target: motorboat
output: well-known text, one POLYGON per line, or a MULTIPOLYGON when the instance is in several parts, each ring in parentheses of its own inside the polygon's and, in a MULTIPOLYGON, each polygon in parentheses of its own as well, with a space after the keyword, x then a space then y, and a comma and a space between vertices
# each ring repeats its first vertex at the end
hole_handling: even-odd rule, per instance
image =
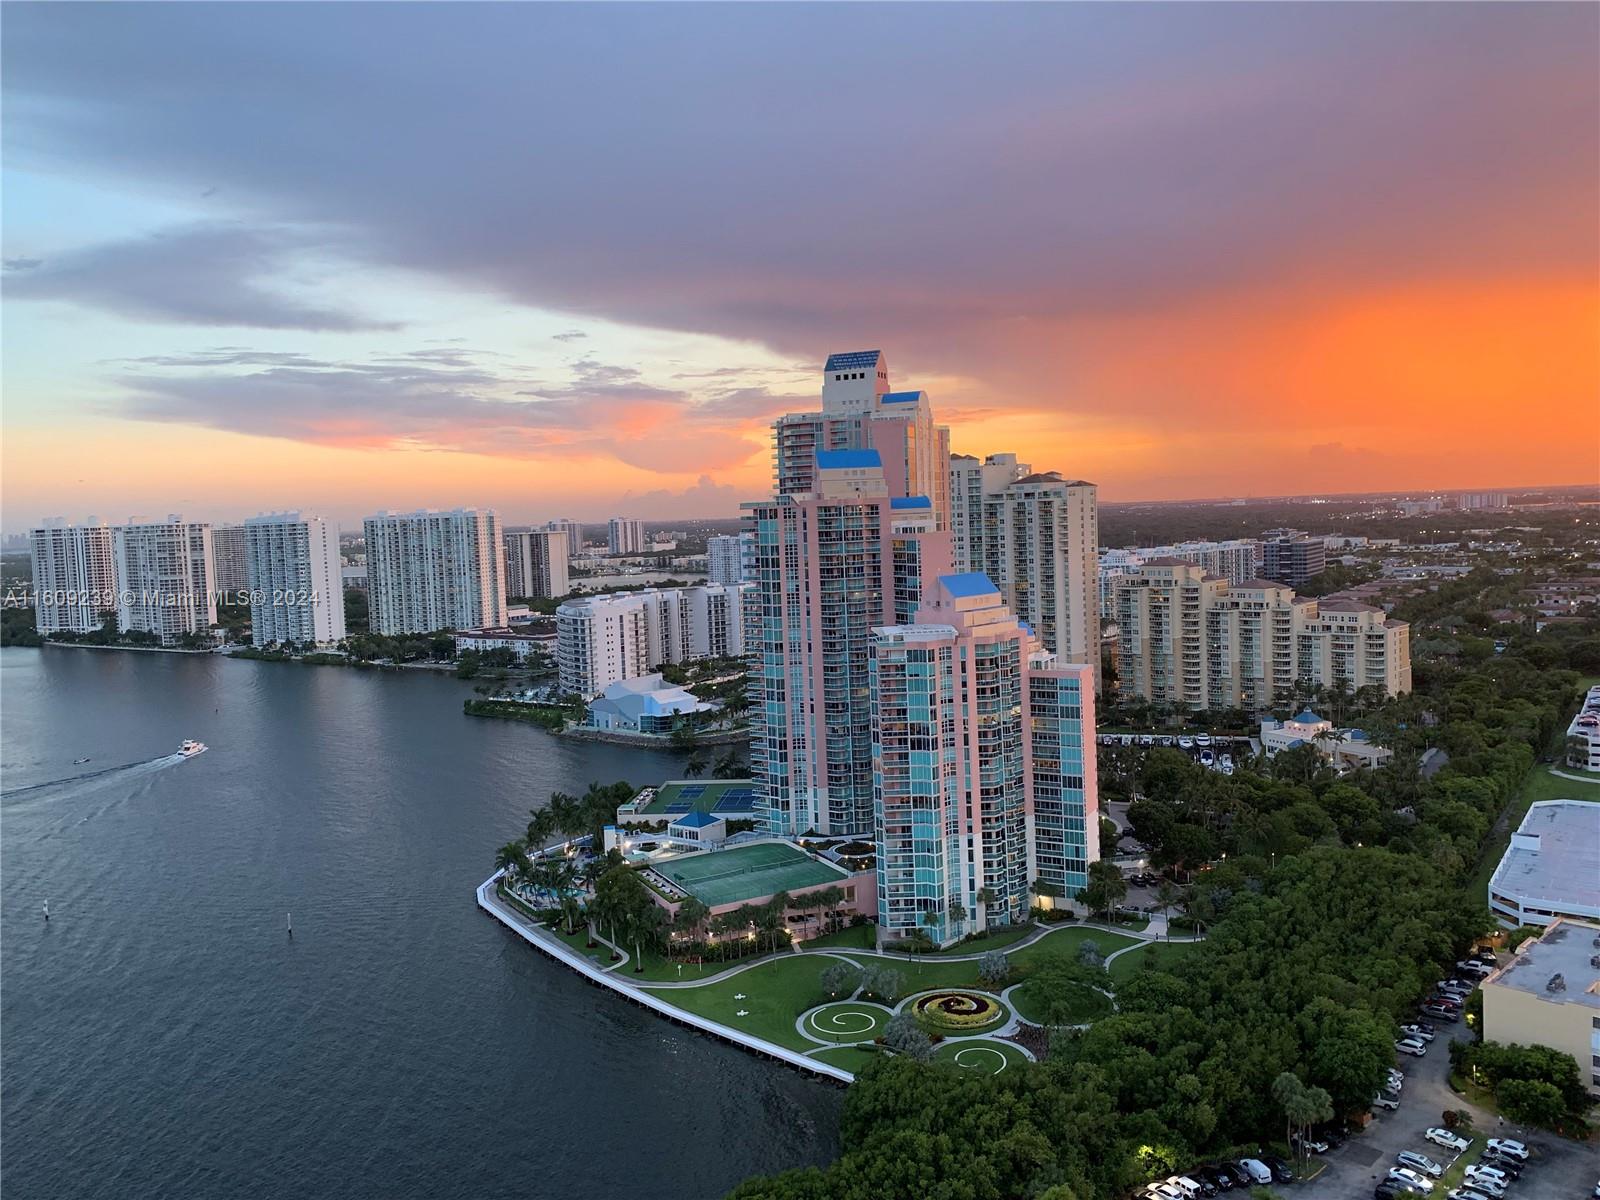
POLYGON ((84 757, 73 760, 73 765, 80 765, 85 764, 91 761, 90 757, 84 757))
POLYGON ((206 744, 198 741, 186 739, 182 742, 178 755, 183 758, 191 758, 205 752, 208 748, 206 744))

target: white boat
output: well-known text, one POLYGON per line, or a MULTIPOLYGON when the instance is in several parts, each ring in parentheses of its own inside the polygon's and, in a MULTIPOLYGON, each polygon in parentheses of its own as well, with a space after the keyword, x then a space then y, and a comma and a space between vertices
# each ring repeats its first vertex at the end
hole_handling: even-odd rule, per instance
POLYGON ((205 743, 187 739, 182 742, 178 755, 183 758, 190 758, 205 752, 208 748, 205 743))

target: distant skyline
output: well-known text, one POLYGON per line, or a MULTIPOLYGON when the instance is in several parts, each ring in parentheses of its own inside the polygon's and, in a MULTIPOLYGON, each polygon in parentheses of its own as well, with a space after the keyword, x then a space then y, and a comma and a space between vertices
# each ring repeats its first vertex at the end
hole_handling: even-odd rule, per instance
POLYGON ((829 351, 883 348, 896 386, 927 389, 958 453, 1014 451, 1037 467, 1097 481, 1104 501, 1572 485, 1596 479, 1600 421, 1600 88, 1593 63, 1600 9, 1590 5, 134 5, 5 5, 3 528, 15 533, 43 517, 181 513, 224 521, 292 506, 325 513, 347 529, 375 510, 489 504, 513 523, 558 516, 727 517, 771 487, 767 425, 778 413, 815 407, 829 351))

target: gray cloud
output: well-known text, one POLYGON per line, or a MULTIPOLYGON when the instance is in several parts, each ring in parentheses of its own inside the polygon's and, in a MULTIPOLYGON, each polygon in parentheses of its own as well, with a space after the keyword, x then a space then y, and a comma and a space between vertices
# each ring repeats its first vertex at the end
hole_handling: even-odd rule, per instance
POLYGON ((326 331, 393 329, 398 325, 300 302, 272 287, 270 281, 291 263, 297 253, 313 245, 308 237, 281 229, 198 223, 142 237, 100 243, 41 260, 24 272, 6 271, 5 290, 8 299, 69 301, 135 319, 206 325, 326 331))

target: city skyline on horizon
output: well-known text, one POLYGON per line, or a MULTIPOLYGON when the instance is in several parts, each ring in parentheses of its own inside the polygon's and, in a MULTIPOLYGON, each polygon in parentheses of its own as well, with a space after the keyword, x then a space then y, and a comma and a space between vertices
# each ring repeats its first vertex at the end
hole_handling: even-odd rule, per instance
POLYGON ((1038 465, 1099 483, 1105 504, 1573 485, 1592 473, 1599 428, 1599 90, 1588 57, 1600 14, 1585 8, 1052 8, 903 10, 473 8, 389 8, 381 28, 361 10, 170 8, 160 23, 112 6, 13 8, 6 38, 5 532, 20 532, 45 517, 177 512, 224 522, 289 506, 322 512, 347 529, 379 509, 494 507, 509 521, 734 518, 740 502, 770 494, 768 426, 779 413, 813 408, 825 354, 881 347, 896 386, 929 391, 958 453, 1013 446, 1038 465), (889 93, 860 81, 879 45, 894 45, 906 88, 889 93), (556 41, 574 50, 537 79, 498 66, 556 41), (769 104, 730 104, 757 77, 769 104), (603 96, 582 87, 598 74, 616 82, 603 96))

